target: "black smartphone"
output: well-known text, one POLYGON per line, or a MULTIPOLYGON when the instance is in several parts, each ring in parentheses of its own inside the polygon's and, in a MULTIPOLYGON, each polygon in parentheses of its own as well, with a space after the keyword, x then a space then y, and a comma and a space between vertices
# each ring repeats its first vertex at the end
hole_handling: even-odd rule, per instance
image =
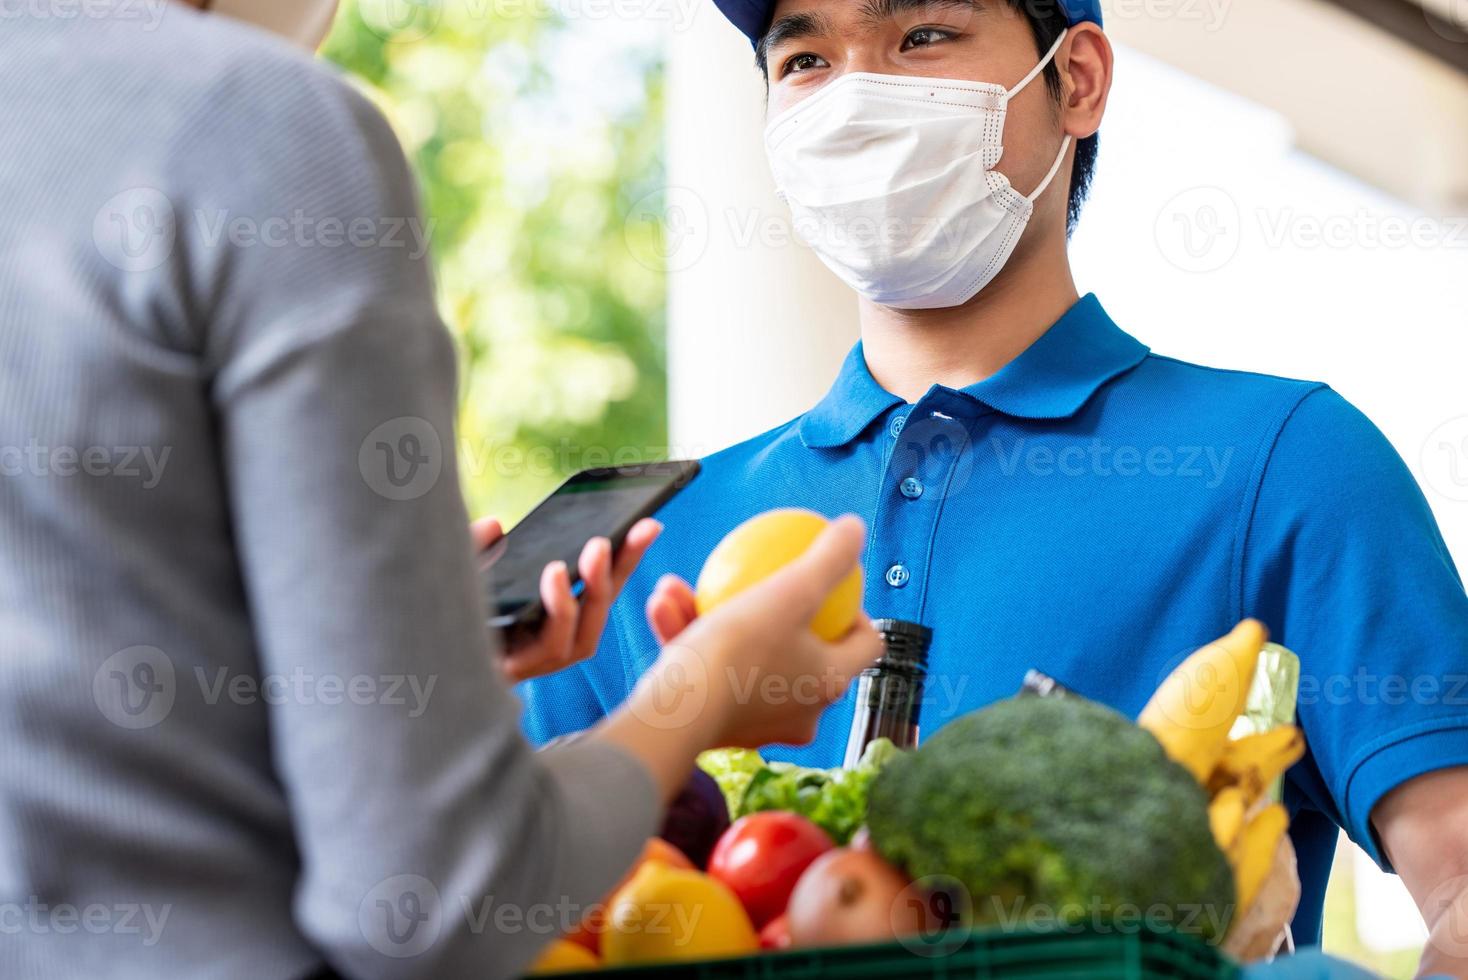
POLYGON ((546 565, 558 558, 566 563, 574 590, 579 594, 581 584, 577 564, 585 543, 597 536, 608 537, 615 555, 629 530, 640 520, 651 515, 692 481, 701 468, 696 461, 667 461, 612 468, 591 469, 577 473, 560 486, 500 540, 480 554, 480 570, 489 592, 490 626, 501 629, 534 632, 546 615, 539 593, 540 578, 546 565))

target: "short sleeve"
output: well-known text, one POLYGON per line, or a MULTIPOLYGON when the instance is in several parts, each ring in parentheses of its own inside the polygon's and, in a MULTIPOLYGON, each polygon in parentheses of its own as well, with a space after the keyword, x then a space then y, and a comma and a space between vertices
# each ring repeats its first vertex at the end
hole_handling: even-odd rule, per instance
POLYGON ((1371 810, 1386 793, 1415 777, 1437 769, 1468 764, 1468 597, 1428 504, 1404 462, 1380 431, 1360 412, 1331 389, 1319 387, 1303 397, 1282 428, 1261 476, 1243 551, 1244 612, 1269 624, 1275 638, 1301 656, 1300 718, 1314 768, 1329 799, 1316 801, 1383 867, 1388 867, 1370 825, 1371 810))

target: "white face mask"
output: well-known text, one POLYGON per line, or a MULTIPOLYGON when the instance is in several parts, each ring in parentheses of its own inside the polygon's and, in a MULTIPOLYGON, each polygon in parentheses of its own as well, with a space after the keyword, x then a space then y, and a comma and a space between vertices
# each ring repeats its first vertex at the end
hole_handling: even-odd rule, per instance
POLYGON ((1071 142, 1067 135, 1049 173, 1031 195, 1022 195, 994 168, 1003 154, 1002 137, 1008 103, 1049 65, 1066 37, 1062 35, 1041 62, 1013 88, 967 81, 865 73, 847 73, 770 121, 765 134, 766 148, 780 196, 790 205, 797 233, 840 278, 871 302, 904 310, 960 306, 986 286, 1007 262, 1033 211, 1033 204, 1057 174, 1071 142))
POLYGON ((208 12, 220 14, 264 28, 312 52, 323 42, 332 27, 339 0, 207 0, 203 5, 208 12))

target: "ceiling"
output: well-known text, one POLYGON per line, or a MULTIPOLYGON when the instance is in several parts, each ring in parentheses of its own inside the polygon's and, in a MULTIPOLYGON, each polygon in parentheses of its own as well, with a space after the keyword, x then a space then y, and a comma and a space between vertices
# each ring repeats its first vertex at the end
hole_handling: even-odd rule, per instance
POLYGON ((1292 124, 1299 148, 1436 214, 1468 214, 1468 0, 1107 0, 1105 29, 1112 38, 1280 112, 1292 124))

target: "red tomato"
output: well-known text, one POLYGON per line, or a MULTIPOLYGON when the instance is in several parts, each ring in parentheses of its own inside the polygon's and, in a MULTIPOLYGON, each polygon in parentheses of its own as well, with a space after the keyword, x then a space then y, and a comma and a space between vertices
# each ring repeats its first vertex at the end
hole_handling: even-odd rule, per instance
POLYGON ((762 950, 776 951, 789 948, 792 943, 787 916, 782 914, 768 923, 759 933, 760 946, 762 950))
POLYGON ((783 912, 800 876, 815 859, 836 846, 823 830, 804 818, 792 813, 772 811, 748 815, 735 822, 719 839, 710 857, 708 873, 735 892, 757 928, 762 928, 783 912))

